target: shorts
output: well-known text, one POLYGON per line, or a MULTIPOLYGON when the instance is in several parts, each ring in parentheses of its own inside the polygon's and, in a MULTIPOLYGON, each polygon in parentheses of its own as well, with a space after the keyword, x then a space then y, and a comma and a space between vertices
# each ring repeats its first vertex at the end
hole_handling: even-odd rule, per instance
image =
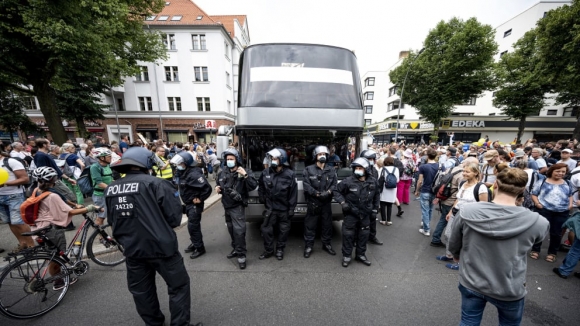
POLYGON ((8 195, 0 195, 0 219, 3 223, 7 223, 13 225, 20 225, 25 224, 21 218, 20 207, 25 200, 24 195, 22 192, 14 194, 8 195))
POLYGON ((104 211, 102 212, 97 212, 97 216, 100 218, 104 218, 106 217, 106 213, 107 211, 105 197, 103 196, 92 195, 93 205, 104 208, 104 211))
POLYGON ((66 239, 64 231, 64 229, 57 229, 53 227, 51 230, 47 231, 45 235, 59 250, 60 251, 66 251, 66 239))

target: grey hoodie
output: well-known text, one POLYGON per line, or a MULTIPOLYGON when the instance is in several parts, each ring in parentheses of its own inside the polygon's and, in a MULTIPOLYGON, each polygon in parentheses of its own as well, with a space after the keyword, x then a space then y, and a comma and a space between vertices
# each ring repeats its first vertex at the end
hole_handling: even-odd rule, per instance
POLYGON ((485 202, 478 202, 463 206, 454 222, 451 236, 449 240, 449 249, 455 258, 460 258, 459 281, 465 287, 493 298, 504 301, 515 301, 524 297, 527 293, 526 288, 527 253, 535 243, 542 242, 549 229, 549 222, 542 216, 523 207, 513 206, 506 206, 485 202))

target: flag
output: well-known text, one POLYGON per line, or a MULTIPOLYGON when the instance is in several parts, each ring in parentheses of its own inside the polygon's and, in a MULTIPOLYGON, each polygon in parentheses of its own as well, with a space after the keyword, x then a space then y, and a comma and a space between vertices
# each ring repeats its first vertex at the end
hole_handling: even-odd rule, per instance
POLYGON ((367 136, 369 137, 374 141, 375 138, 374 138, 370 132, 370 131, 367 130, 367 136))

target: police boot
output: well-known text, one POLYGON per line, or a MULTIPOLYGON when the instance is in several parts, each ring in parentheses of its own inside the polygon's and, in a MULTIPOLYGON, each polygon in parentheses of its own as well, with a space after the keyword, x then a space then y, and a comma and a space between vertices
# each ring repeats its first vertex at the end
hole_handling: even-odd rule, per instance
POLYGON ((239 268, 242 270, 246 268, 246 257, 244 256, 238 256, 238 257, 237 261, 238 259, 239 268))
POLYGON ((264 251, 266 252, 264 252, 259 256, 259 260, 262 260, 272 257, 274 253, 272 252, 264 251))
POLYGON ((335 252, 330 244, 326 245, 323 245, 322 249, 327 252, 331 255, 336 255, 336 252, 335 252))
POLYGON ((373 237, 368 240, 368 244, 369 243, 377 245, 383 245, 383 242, 378 239, 379 238, 373 237))
POLYGON ((226 257, 228 258, 226 259, 232 259, 230 258, 238 257, 238 255, 236 251, 235 250, 234 248, 226 257))
POLYGON ((276 252, 276 258, 279 260, 283 260, 284 252, 282 249, 278 249, 276 252))
POLYGON ((312 252, 312 248, 310 247, 306 247, 304 251, 304 258, 309 258, 312 252))
POLYGON ((206 251, 204 247, 200 247, 202 248, 196 248, 194 252, 192 253, 190 257, 191 259, 195 259, 201 256, 206 253, 206 251))
POLYGON ((346 268, 347 267, 348 267, 351 261, 351 257, 343 257, 342 264, 342 266, 346 268))
POLYGON ((356 257, 355 256, 355 261, 356 260, 366 265, 366 266, 370 266, 371 264, 371 263, 367 258, 365 255, 361 255, 356 257))
POLYGON ((196 250, 193 244, 191 244, 183 251, 186 253, 194 252, 196 250))

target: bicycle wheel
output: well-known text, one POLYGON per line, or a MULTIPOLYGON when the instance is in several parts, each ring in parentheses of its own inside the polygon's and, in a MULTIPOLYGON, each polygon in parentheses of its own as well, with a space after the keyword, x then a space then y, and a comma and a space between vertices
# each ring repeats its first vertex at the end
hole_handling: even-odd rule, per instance
POLYGON ((101 229, 95 231, 89 238, 86 249, 88 257, 98 265, 107 266, 115 266, 124 262, 125 258, 123 254, 123 246, 112 237, 112 229, 110 225, 104 225, 101 229))
POLYGON ((9 317, 20 319, 33 318, 45 314, 54 308, 59 304, 66 294, 69 286, 69 274, 65 262, 59 258, 51 256, 47 254, 42 254, 31 257, 26 257, 18 260, 6 267, 6 270, 0 275, 0 312, 9 317), (60 273, 51 276, 48 271, 48 267, 51 262, 60 267, 60 273))

